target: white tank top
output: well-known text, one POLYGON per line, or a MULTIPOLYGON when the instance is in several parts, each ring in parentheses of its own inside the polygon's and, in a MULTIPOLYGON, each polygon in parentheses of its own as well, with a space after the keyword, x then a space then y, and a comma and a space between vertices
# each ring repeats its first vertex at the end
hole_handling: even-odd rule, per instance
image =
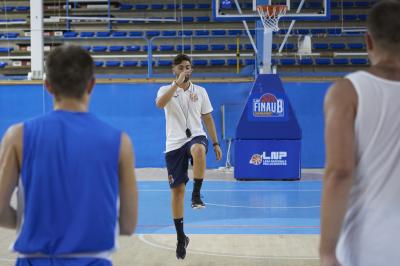
POLYGON ((352 188, 350 194, 347 211, 342 228, 336 252, 338 259, 343 265, 360 266, 400 265, 400 147, 400 82, 387 80, 373 75, 363 70, 346 76, 352 83, 358 96, 358 105, 355 126, 357 164, 352 188))

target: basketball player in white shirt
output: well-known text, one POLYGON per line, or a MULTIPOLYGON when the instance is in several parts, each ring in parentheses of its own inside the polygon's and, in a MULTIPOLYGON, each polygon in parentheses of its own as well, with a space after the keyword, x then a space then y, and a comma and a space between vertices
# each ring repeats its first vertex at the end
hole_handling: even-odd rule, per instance
POLYGON ((172 194, 172 211, 177 234, 177 244, 176 255, 178 259, 184 259, 186 254, 186 248, 189 242, 189 238, 184 234, 183 225, 184 196, 186 183, 188 182, 188 165, 190 159, 193 167, 194 182, 192 196, 192 209, 204 208, 205 206, 200 196, 200 191, 204 177, 206 165, 206 155, 208 148, 208 141, 202 123, 203 122, 212 141, 213 145, 213 149, 217 160, 221 160, 222 154, 216 132, 214 121, 212 115, 213 110, 206 90, 190 81, 192 70, 191 60, 187 55, 181 54, 174 58, 172 71, 177 78, 170 85, 162 86, 157 93, 156 104, 158 108, 164 108, 166 120, 166 160, 169 182, 172 194))
POLYGON ((380 0, 372 8, 368 16, 368 30, 366 36, 367 49, 371 64, 369 69, 353 73, 338 81, 330 88, 325 99, 325 124, 326 158, 322 202, 320 251, 321 265, 326 266, 342 265, 347 266, 389 266, 400 265, 400 250, 398 244, 400 237, 400 74, 400 0, 380 0))

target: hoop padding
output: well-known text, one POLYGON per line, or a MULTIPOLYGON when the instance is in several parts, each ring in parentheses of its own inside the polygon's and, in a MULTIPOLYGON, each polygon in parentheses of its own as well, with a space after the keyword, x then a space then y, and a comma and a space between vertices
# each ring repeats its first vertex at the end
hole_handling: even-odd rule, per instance
POLYGON ((273 31, 278 31, 279 29, 278 23, 280 18, 285 15, 287 10, 287 6, 285 5, 260 5, 262 6, 257 6, 257 10, 262 21, 263 25, 265 29, 269 29, 273 31))

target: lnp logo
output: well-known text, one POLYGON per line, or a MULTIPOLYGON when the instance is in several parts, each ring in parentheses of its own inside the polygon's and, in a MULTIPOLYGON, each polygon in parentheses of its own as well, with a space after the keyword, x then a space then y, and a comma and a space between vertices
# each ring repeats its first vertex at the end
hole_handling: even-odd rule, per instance
POLYGON ((267 157, 267 153, 265 151, 261 154, 253 154, 249 162, 250 164, 258 166, 258 165, 273 166, 286 166, 287 164, 287 159, 286 161, 287 156, 287 152, 285 151, 272 151, 267 157))
POLYGON ((253 99, 253 116, 256 117, 283 117, 284 115, 284 103, 283 99, 279 99, 274 95, 270 93, 267 93, 263 95, 258 99, 253 99))
POLYGON ((251 158, 249 163, 255 165, 260 165, 262 162, 262 156, 258 154, 253 154, 251 158))

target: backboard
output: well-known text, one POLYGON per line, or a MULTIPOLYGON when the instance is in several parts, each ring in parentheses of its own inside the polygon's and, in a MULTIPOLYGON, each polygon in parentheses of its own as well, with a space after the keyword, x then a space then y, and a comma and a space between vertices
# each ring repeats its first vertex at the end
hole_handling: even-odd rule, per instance
POLYGON ((280 19, 285 20, 328 20, 330 17, 330 0, 213 0, 212 7, 214 20, 219 21, 230 21, 253 20, 259 19, 259 16, 256 10, 257 5, 286 5, 288 8, 287 14, 280 19))

